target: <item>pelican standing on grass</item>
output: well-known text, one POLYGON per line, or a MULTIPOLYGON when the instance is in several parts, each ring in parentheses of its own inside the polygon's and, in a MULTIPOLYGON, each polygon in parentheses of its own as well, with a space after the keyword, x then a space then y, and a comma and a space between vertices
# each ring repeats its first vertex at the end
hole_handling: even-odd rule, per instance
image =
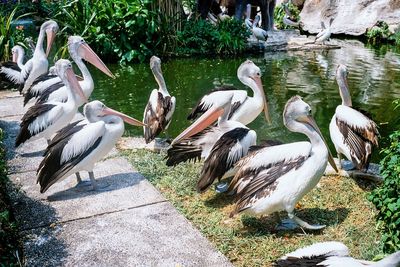
POLYGON ((237 163, 237 172, 230 185, 228 190, 236 194, 236 204, 231 216, 241 212, 245 212, 254 215, 270 214, 284 210, 288 213, 290 219, 302 227, 314 230, 325 228, 321 225, 311 225, 294 215, 294 210, 297 202, 306 194, 317 185, 326 168, 328 160, 336 171, 336 166, 320 131, 311 114, 311 107, 298 96, 293 96, 286 104, 283 114, 285 126, 291 131, 305 134, 311 141, 298 142, 263 148, 249 154, 237 163))
POLYGON ((59 28, 57 22, 50 20, 43 23, 40 29, 39 35, 33 56, 26 64, 26 69, 22 74, 21 72, 22 77, 25 81, 23 87, 20 91, 21 93, 25 94, 35 79, 41 75, 47 72, 48 68, 48 62, 47 58, 49 54, 57 32, 59 28), (43 45, 45 34, 47 37, 47 43, 46 52, 44 52, 43 45))
MULTIPOLYGON (((211 150, 204 163, 197 186, 197 192, 203 192, 209 188, 216 179, 218 180, 229 177, 233 175, 230 171, 238 160, 247 154, 249 147, 256 144, 256 135, 255 131, 251 130, 239 122, 227 119, 230 112, 232 95, 217 106, 214 106, 205 113, 194 123, 177 137, 172 144, 178 143, 182 140, 196 134, 212 124, 218 118, 218 125, 212 127, 219 129, 221 135, 212 147, 211 150)), ((172 158, 171 154, 179 153, 179 151, 170 151, 169 149, 168 153, 172 158)), ((213 130, 217 132, 218 130, 213 130)))
POLYGON ((149 143, 157 136, 163 131, 166 131, 168 127, 171 122, 172 116, 175 110, 176 101, 175 97, 171 97, 167 89, 166 84, 164 78, 162 74, 161 65, 161 59, 153 55, 150 60, 150 67, 152 71, 159 88, 152 91, 147 105, 144 111, 143 121, 147 126, 143 127, 144 131, 144 135, 146 143, 149 143))
POLYGON ((67 88, 68 90, 68 100, 65 102, 58 102, 54 101, 46 103, 39 103, 29 108, 22 118, 20 126, 21 127, 16 140, 15 146, 17 147, 21 144, 27 141, 31 141, 42 138, 45 138, 49 143, 52 136, 54 134, 68 124, 74 117, 78 109, 78 104, 80 101, 87 102, 86 98, 81 88, 73 71, 71 62, 69 60, 61 59, 56 62, 57 73, 67 88), (84 100, 79 100, 80 97, 84 100))
MULTIPOLYGON (((84 106, 84 115, 89 123, 76 122, 67 126, 58 133, 51 142, 45 152, 44 158, 40 164, 37 173, 38 177, 37 181, 41 186, 40 192, 44 193, 51 185, 80 171, 85 171, 89 172, 89 176, 94 190, 98 190, 99 188, 96 182, 93 171, 95 163, 107 155, 124 132, 124 121, 135 126, 145 126, 142 122, 107 107, 99 101, 92 101, 84 106)), ((80 176, 77 174, 78 182, 80 182, 80 176)))
POLYGON ((248 95, 246 90, 238 90, 232 86, 222 86, 215 89, 201 98, 197 105, 193 108, 191 113, 188 117, 189 121, 195 119, 212 107, 220 105, 220 103, 225 101, 233 95, 231 102, 231 110, 228 119, 238 121, 245 125, 251 123, 264 109, 265 118, 269 123, 270 117, 268 110, 268 103, 266 95, 265 95, 261 79, 261 71, 259 67, 254 64, 251 60, 247 60, 239 66, 237 73, 237 77, 243 84, 251 88, 253 92, 253 97, 249 96, 248 95))
POLYGON ((11 53, 12 51, 12 61, 4 62, 0 63, 0 79, 5 82, 10 83, 14 85, 18 85, 23 84, 24 80, 21 75, 21 73, 25 68, 25 64, 23 63, 25 52, 24 50, 21 46, 17 45, 12 48, 11 53))
POLYGON ((336 78, 339 88, 340 95, 343 103, 337 107, 334 115, 330 123, 329 127, 331 139, 334 144, 340 161, 342 155, 352 162, 355 168, 359 170, 366 171, 368 168, 373 146, 378 146, 378 140, 379 134, 376 123, 360 112, 352 108, 352 103, 347 81, 348 72, 346 66, 342 65, 339 65, 336 72, 336 78))
POLYGON ((333 241, 329 241, 327 242, 320 242, 296 250, 287 254, 275 262, 273 266, 278 267, 300 266, 305 267, 319 266, 334 267, 361 267, 365 266, 386 267, 396 267, 400 266, 400 251, 391 254, 379 261, 373 262, 355 259, 350 257, 348 248, 344 243, 333 241))
MULTIPOLYGON (((79 83, 87 100, 89 98, 94 88, 94 81, 87 67, 82 59, 84 59, 110 77, 116 78, 103 62, 84 40, 81 36, 70 36, 68 39, 68 50, 71 57, 78 67, 82 74, 83 78, 79 83)), ((43 82, 29 88, 24 97, 24 105, 32 99, 37 99, 38 102, 54 101, 63 102, 67 101, 68 91, 59 76, 48 75, 39 77, 36 81, 39 79, 43 82)), ((78 106, 84 105, 80 98, 78 99, 78 106)))

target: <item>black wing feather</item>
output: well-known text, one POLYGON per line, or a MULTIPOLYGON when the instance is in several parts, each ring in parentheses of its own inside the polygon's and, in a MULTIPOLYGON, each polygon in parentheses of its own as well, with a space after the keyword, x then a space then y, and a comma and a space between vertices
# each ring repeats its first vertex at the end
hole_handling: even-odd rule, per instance
POLYGON ((275 262, 273 266, 278 267, 307 267, 324 266, 328 266, 324 264, 322 266, 321 263, 328 259, 329 255, 318 255, 314 256, 297 258, 299 257, 288 257, 285 259, 279 259, 275 262))

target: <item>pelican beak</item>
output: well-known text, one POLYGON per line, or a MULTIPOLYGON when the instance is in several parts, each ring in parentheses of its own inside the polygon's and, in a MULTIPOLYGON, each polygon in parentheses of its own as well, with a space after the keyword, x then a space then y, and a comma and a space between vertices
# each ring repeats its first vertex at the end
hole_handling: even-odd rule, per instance
POLYGON ((49 54, 53 43, 55 39, 56 34, 52 29, 48 29, 46 30, 47 40, 46 56, 47 58, 49 54))
POLYGON ((260 77, 258 76, 254 76, 252 77, 251 77, 255 82, 262 96, 264 105, 264 112, 266 121, 270 124, 271 124, 271 120, 268 107, 268 101, 264 91, 263 88, 262 82, 260 77))
POLYGON ((147 126, 147 125, 140 121, 122 113, 107 107, 103 110, 103 114, 106 115, 114 115, 118 116, 125 122, 131 125, 135 126, 139 126, 144 127, 142 126, 147 126))
POLYGON ((191 136, 203 130, 207 127, 213 123, 223 114, 224 110, 222 107, 212 107, 199 118, 190 126, 186 129, 180 134, 172 141, 171 145, 178 143, 182 140, 191 136))
POLYGON ((338 171, 338 169, 335 163, 331 152, 321 132, 314 119, 310 114, 309 116, 305 117, 302 121, 306 123, 316 130, 316 131, 320 136, 324 143, 328 151, 328 160, 330 164, 337 173, 338 171))
POLYGON ((75 74, 72 69, 73 68, 68 68, 66 71, 66 73, 67 79, 70 84, 70 85, 75 92, 81 97, 84 102, 85 103, 89 102, 88 101, 87 97, 85 96, 81 87, 77 79, 75 74))
POLYGON ((98 56, 90 47, 87 43, 81 43, 79 47, 79 53, 84 56, 83 57, 85 60, 89 62, 104 73, 110 77, 114 79, 116 78, 113 74, 98 56))
POLYGON ((16 52, 12 53, 12 61, 16 63, 17 61, 18 55, 18 51, 14 51, 16 52))

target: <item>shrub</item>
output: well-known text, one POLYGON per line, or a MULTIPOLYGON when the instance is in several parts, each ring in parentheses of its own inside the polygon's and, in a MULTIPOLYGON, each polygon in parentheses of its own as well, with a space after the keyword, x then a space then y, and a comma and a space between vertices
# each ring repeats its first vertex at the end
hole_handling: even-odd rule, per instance
POLYGON ((383 230, 382 240, 384 251, 388 253, 400 250, 400 130, 399 130, 390 135, 390 145, 387 147, 382 149, 381 152, 383 158, 380 163, 381 167, 381 174, 384 179, 383 185, 372 192, 369 198, 375 205, 378 211, 377 221, 378 219, 378 227, 383 230))
MULTIPOLYGON (((294 27, 287 25, 283 23, 283 19, 286 14, 284 9, 284 5, 282 4, 277 6, 276 6, 274 10, 274 20, 275 26, 279 29, 289 29, 294 28, 294 27)), ((300 11, 296 6, 289 2, 288 7, 291 14, 295 19, 295 21, 299 21, 300 19, 300 11)))
POLYGON ((378 21, 373 27, 367 30, 366 35, 367 38, 369 42, 373 43, 371 44, 376 44, 382 41, 388 40, 391 34, 389 30, 389 27, 387 23, 383 21, 378 21))
POLYGON ((215 26, 205 20, 199 19, 193 19, 185 23, 183 30, 178 32, 178 43, 177 54, 189 54, 193 55, 200 54, 236 54, 241 52, 245 49, 248 38, 250 34, 243 24, 233 19, 220 22, 217 26, 215 26))

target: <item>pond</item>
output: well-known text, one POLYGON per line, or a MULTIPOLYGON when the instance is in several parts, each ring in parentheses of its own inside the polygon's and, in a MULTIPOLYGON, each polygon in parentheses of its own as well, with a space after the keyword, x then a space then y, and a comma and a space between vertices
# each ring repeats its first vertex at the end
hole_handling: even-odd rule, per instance
MULTIPOLYGON (((335 78, 336 66, 341 63, 347 65, 349 72, 349 85, 354 106, 369 112, 378 124, 383 141, 394 129, 398 128, 399 116, 397 111, 393 111, 393 100, 400 98, 400 55, 388 47, 378 50, 366 48, 360 41, 338 41, 343 48, 326 51, 269 52, 262 55, 254 55, 240 58, 224 59, 215 58, 211 59, 174 59, 162 63, 163 72, 169 92, 177 98, 176 110, 168 134, 174 137, 190 124, 186 119, 191 109, 203 95, 216 86, 223 84, 230 84, 242 89, 246 88, 238 79, 236 75, 238 66, 247 58, 253 60, 261 69, 264 89, 269 99, 272 124, 267 125, 263 113, 248 126, 257 132, 258 140, 273 139, 289 142, 307 139, 304 135, 291 133, 283 126, 282 114, 285 103, 292 96, 298 94, 312 107, 315 118, 325 137, 329 139, 329 124, 336 107, 341 101, 335 78)), ((118 77, 113 81, 98 71, 92 71, 96 84, 91 99, 99 99, 109 106, 142 120, 144 109, 151 91, 157 86, 148 64, 137 64, 124 67, 117 65, 108 65, 112 72, 118 77)), ((126 129, 129 135, 142 135, 142 129, 128 126, 126 129)), ((378 160, 375 152, 374 161, 378 160)), ((333 144, 329 142, 332 149, 333 144)), ((251 95, 251 90, 247 88, 251 95)))

